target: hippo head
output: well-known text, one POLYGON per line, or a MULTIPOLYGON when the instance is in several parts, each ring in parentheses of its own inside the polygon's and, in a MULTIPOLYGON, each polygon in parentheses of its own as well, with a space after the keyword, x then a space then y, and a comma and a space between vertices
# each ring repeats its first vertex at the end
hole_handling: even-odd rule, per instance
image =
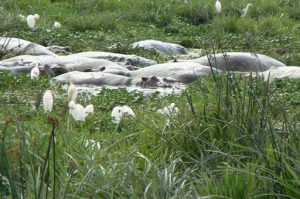
POLYGON ((166 79, 165 78, 161 78, 156 76, 151 76, 147 77, 142 77, 139 83, 140 86, 143 87, 153 88, 162 87, 171 87, 171 81, 166 81, 166 79))

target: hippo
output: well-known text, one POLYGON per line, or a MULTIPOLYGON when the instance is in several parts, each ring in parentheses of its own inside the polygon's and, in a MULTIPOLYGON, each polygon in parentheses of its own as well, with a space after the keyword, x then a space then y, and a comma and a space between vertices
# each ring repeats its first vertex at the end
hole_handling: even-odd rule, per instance
POLYGON ((229 52, 225 53, 213 54, 212 55, 200 57, 200 58, 192 60, 187 60, 189 61, 193 61, 200 64, 207 66, 211 66, 225 71, 230 71, 253 72, 257 72, 264 71, 268 70, 271 66, 281 67, 286 66, 285 64, 277 60, 262 54, 254 54, 247 52, 229 52))
POLYGON ((56 76, 67 72, 74 71, 81 71, 85 72, 92 71, 101 71, 109 73, 125 75, 130 71, 126 68, 113 62, 106 60, 87 58, 83 57, 71 56, 39 56, 23 55, 0 61, 0 66, 11 67, 17 67, 21 68, 23 65, 23 72, 29 72, 34 66, 38 66, 43 70, 47 70, 51 76, 56 76))
POLYGON ((115 53, 108 52, 92 51, 86 51, 88 52, 84 52, 73 54, 72 55, 76 56, 92 58, 97 59, 103 59, 118 63, 119 64, 125 66, 137 66, 135 67, 143 66, 147 66, 157 64, 157 62, 146 58, 135 55, 130 55, 115 53))
POLYGON ((49 50, 45 47, 41 45, 28 41, 19 38, 1 37, 0 38, 0 52, 4 54, 11 52, 15 53, 17 55, 54 55, 56 54, 49 50))
POLYGON ((134 78, 139 77, 150 76, 152 75, 173 80, 178 82, 185 83, 190 83, 199 78, 202 77, 208 76, 208 75, 213 72, 217 72, 221 71, 216 69, 208 66, 204 66, 194 62, 174 62, 172 63, 167 63, 154 65, 138 69, 139 70, 131 71, 129 72, 129 76, 134 78))
POLYGON ((134 78, 118 75, 100 72, 86 72, 72 71, 52 78, 53 83, 72 83, 77 85, 88 84, 99 86, 104 86, 102 85, 111 86, 138 86, 144 88, 168 87, 171 85, 167 82, 164 82, 164 80, 155 76, 151 76, 138 78, 134 78))
POLYGON ((300 78, 300 67, 298 66, 288 66, 286 67, 272 67, 268 70, 260 73, 258 74, 263 77, 265 82, 270 81, 270 82, 274 81, 274 79, 290 78, 300 78))
POLYGON ((153 51, 160 55, 172 56, 175 55, 183 55, 188 54, 188 50, 184 47, 180 45, 171 43, 164 42, 156 40, 145 40, 137 42, 136 42, 130 45, 134 49, 141 49, 149 51, 153 51))

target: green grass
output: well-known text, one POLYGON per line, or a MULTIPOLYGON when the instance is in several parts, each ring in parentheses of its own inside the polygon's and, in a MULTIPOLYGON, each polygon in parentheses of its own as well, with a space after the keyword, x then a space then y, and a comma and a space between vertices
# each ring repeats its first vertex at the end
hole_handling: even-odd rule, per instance
MULTIPOLYGON (((193 83, 184 94, 165 97, 157 95, 147 96, 137 93, 128 93, 125 89, 111 90, 105 89, 96 96, 80 95, 78 101, 84 105, 92 103, 95 108, 95 113, 89 116, 85 122, 76 122, 68 115, 66 91, 50 84, 46 77, 32 82, 27 75, 13 76, 0 71, 0 198, 198 198, 208 196, 212 198, 300 198, 300 143, 299 139, 300 125, 300 81, 287 79, 278 80, 270 84, 264 83, 260 78, 251 76, 247 77, 229 74, 216 74, 193 83), (137 118, 125 118, 118 126, 111 122, 111 110, 118 105, 127 105, 133 108, 137 118), (49 115, 43 112, 41 104, 42 95, 46 89, 52 89, 56 95, 54 109, 49 115), (181 113, 177 117, 167 118, 156 113, 156 110, 168 106, 172 101, 176 103, 181 113), (85 145, 86 140, 94 140, 100 143, 100 150, 91 144, 85 145), (171 120, 171 126, 165 126, 167 119, 171 120)), ((214 1, 202 0, 188 0, 188 4, 178 0, 170 1, 157 0, 152 2, 143 0, 109 0, 62 1, 5 0, 1 3, 0 18, 0 35, 24 38, 45 45, 55 44, 72 47, 73 51, 99 50, 138 54, 160 61, 166 60, 154 54, 131 50, 127 47, 133 42, 150 38, 179 43, 191 48, 203 48, 206 52, 239 51, 248 51, 269 55, 289 65, 300 65, 299 44, 299 1, 295 0, 255 0, 247 18, 239 18, 241 10, 249 1, 222 1, 223 11, 221 16, 216 16, 214 9, 214 1), (41 17, 36 31, 32 31, 15 16, 20 13, 25 15, 39 13, 41 17), (51 29, 54 20, 63 24, 61 29, 51 29), (109 49, 116 42, 121 42, 125 46, 118 49, 109 49)))

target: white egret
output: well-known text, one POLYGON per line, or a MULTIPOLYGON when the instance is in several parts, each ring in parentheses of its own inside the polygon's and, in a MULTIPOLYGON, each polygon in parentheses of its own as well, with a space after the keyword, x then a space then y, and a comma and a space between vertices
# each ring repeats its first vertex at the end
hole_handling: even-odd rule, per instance
POLYGON ((171 103, 169 106, 165 107, 162 109, 157 110, 157 113, 169 116, 175 116, 179 114, 179 110, 175 103, 171 103))
POLYGON ((222 8, 221 2, 218 0, 217 0, 215 4, 216 11, 218 15, 220 15, 222 8))
POLYGON ((36 21, 40 19, 40 16, 38 14, 34 14, 33 16, 36 21))
POLYGON ((246 6, 246 8, 242 9, 242 13, 241 17, 245 17, 247 14, 249 10, 249 9, 252 5, 252 3, 248 3, 246 6))
POLYGON ((75 104, 75 102, 74 101, 70 101, 68 107, 69 105, 69 112, 72 116, 75 121, 85 121, 85 120, 89 113, 93 113, 94 112, 94 108, 92 104, 89 105, 84 108, 81 104, 75 104))
POLYGON ((20 19, 20 20, 25 22, 26 21, 26 17, 24 15, 20 14, 16 16, 20 19))
POLYGON ((91 104, 90 104, 86 106, 85 109, 86 113, 94 113, 94 106, 91 104))
POLYGON ((76 104, 75 107, 75 108, 72 115, 75 121, 85 121, 86 116, 89 115, 86 112, 84 107, 80 104, 76 104))
POLYGON ((32 29, 35 27, 36 23, 36 21, 41 17, 37 14, 33 15, 28 15, 26 19, 28 27, 32 29))
POLYGON ((40 75, 40 71, 38 66, 35 66, 35 67, 31 69, 30 75, 32 80, 34 79, 38 79, 40 75))
POLYGON ((53 27, 56 28, 60 28, 61 26, 61 24, 59 22, 55 21, 53 27))
POLYGON ((131 117, 136 117, 136 116, 133 110, 128 106, 124 105, 125 106, 120 106, 114 107, 111 114, 112 120, 113 123, 118 124, 120 123, 122 118, 126 115, 133 116, 131 117))
POLYGON ((78 92, 76 86, 72 83, 70 83, 68 90, 68 100, 70 101, 74 101, 75 103, 77 98, 78 92))
POLYGON ((35 27, 36 20, 35 20, 33 15, 28 15, 26 19, 28 27, 32 29, 35 27))
POLYGON ((53 107, 53 96, 51 90, 46 90, 43 96, 43 107, 45 112, 51 112, 53 107))

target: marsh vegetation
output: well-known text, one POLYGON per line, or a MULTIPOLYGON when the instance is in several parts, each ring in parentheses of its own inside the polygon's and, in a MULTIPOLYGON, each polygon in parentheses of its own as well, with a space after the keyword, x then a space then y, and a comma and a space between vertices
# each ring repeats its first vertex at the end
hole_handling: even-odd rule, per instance
MULTIPOLYGON (((123 89, 110 90, 105 88, 97 96, 81 93, 78 97, 78 102, 83 105, 94 104, 95 112, 89 115, 84 122, 76 121, 69 116, 67 92, 63 87, 52 85, 46 77, 31 81, 28 75, 14 75, 0 71, 0 198, 300 198, 300 79, 287 79, 277 80, 269 84, 254 75, 245 76, 231 73, 215 73, 204 79, 197 80, 182 94, 163 97, 158 94, 146 96, 140 93, 130 93, 123 89), (137 117, 126 117, 118 124, 112 123, 111 112, 118 105, 129 105, 135 113, 137 117), (43 93, 50 88, 55 96, 53 110, 49 113, 44 112, 41 105, 43 93), (166 116, 155 112, 175 102, 180 113, 166 116)), ((296 0, 251 0, 253 5, 246 17, 241 17, 241 11, 249 2, 244 0, 222 1, 222 14, 216 17, 214 6, 215 1, 203 0, 169 0, 86 0, 82 1, 46 0, 2 0, 0 14, 0 35, 26 39, 46 46, 51 45, 71 46, 73 52, 93 50, 117 52, 127 54, 136 54, 162 62, 168 59, 153 53, 148 53, 128 48, 129 44, 141 40, 151 38, 180 44, 188 48, 204 49, 202 53, 232 51, 247 51, 269 55, 289 65, 300 66, 300 2, 296 0), (40 15, 36 30, 31 30, 16 16, 20 14, 27 15, 36 13, 40 15), (61 28, 53 28, 53 21, 61 22, 61 28)), ((10 54, 2 54, 1 59, 14 56, 10 54)))

